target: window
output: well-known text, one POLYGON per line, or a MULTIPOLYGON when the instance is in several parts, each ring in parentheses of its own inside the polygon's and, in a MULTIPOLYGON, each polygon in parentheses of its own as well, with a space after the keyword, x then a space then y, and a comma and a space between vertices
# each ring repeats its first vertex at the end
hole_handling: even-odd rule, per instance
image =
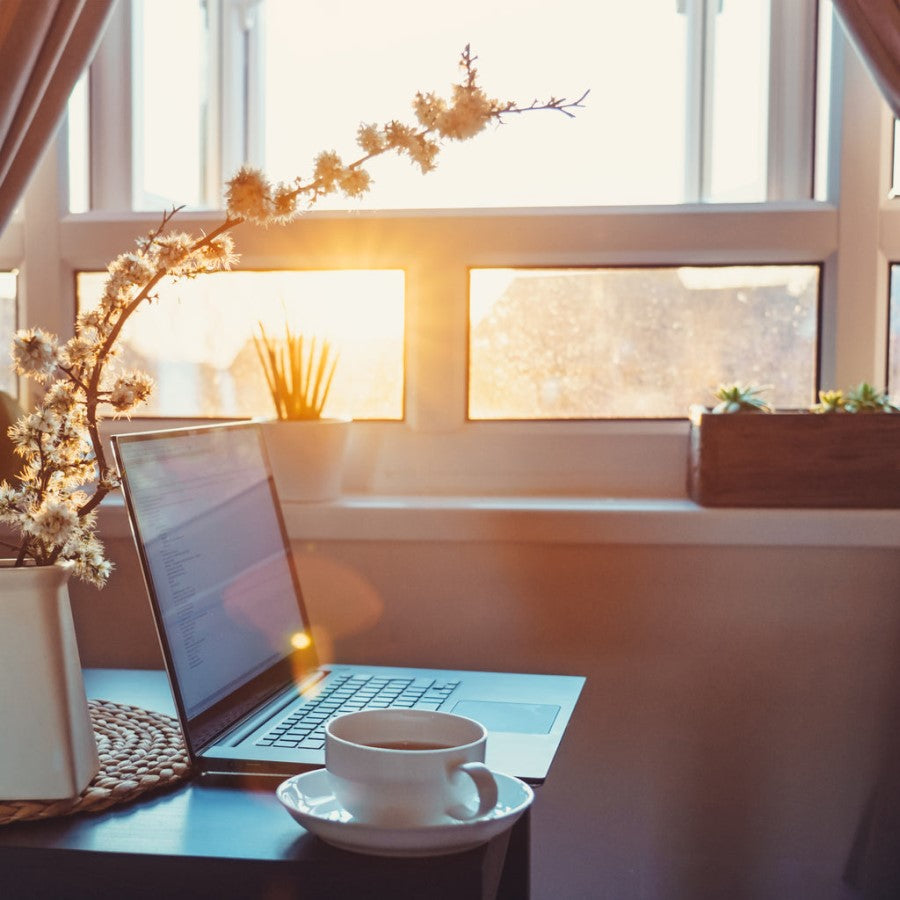
MULTIPOLYGON (((375 163, 375 185, 362 204, 365 209, 574 206, 809 199, 811 186, 814 47, 805 45, 804 32, 814 33, 812 0, 798 0, 789 13, 767 0, 592 0, 558 0, 549 16, 543 0, 458 0, 436 26, 422 19, 419 0, 394 0, 388 26, 381 6, 359 0, 344 4, 299 3, 295 0, 135 0, 130 8, 131 102, 96 104, 93 113, 100 133, 130 125, 133 150, 131 202, 135 209, 162 209, 172 205, 218 207, 223 180, 247 160, 286 181, 308 170, 315 154, 331 146, 351 152, 356 123, 403 116, 414 90, 442 89, 455 75, 454 62, 465 43, 474 46, 483 83, 498 96, 541 97, 551 80, 574 96, 592 87, 589 112, 548 128, 547 116, 525 118, 472 145, 448 147, 426 183, 413 167, 386 160, 375 163)), ((118 167, 94 170, 95 179, 117 178, 118 167)), ((347 200, 327 198, 323 208, 340 208, 347 200)))
POLYGON ((815 398, 819 269, 814 266, 733 266, 729 267, 679 267, 557 270, 481 269, 471 272, 470 313, 469 416, 474 419, 528 419, 681 417, 692 403, 707 403, 717 383, 743 381, 770 385, 772 404, 787 408, 808 407, 815 398))
MULTIPOLYGON (((127 323, 120 341, 123 365, 149 373, 158 387, 142 411, 142 415, 170 417, 228 417, 271 416, 274 412, 253 340, 260 323, 269 337, 280 338, 287 326, 331 343, 340 360, 324 412, 328 416, 353 414, 356 418, 399 420, 403 412, 403 272, 349 271, 333 272, 233 272, 209 274, 201 278, 161 285, 158 301, 140 308, 127 323)), ((100 299, 106 273, 78 273, 79 309, 88 309, 100 299)))
MULTIPOLYGON (((167 0, 121 3, 89 76, 90 122, 69 132, 69 144, 94 147, 89 166, 72 165, 69 195, 87 198, 62 217, 46 202, 29 205, 24 227, 0 237, 0 267, 24 273, 17 292, 27 321, 67 334, 80 284, 88 303, 90 277, 158 222, 160 208, 187 202, 179 227, 194 232, 216 225, 219 187, 245 158, 276 174, 301 175, 321 149, 351 155, 357 122, 402 116, 415 90, 446 90, 461 46, 471 41, 484 83, 493 94, 525 98, 592 90, 578 117, 526 116, 443 154, 439 171, 422 179, 402 161, 384 159, 373 172, 379 190, 357 209, 317 209, 282 229, 239 229, 240 270, 208 285, 212 304, 291 306, 307 289, 275 287, 267 278, 357 272, 390 278, 383 323, 392 322, 385 406, 339 410, 367 420, 354 431, 371 488, 385 491, 613 493, 638 490, 683 494, 683 459, 658 463, 660 446, 683 454, 686 406, 728 377, 771 384, 778 404, 806 406, 818 388, 881 380, 887 368, 887 259, 900 259, 900 223, 888 199, 890 126, 880 96, 822 1, 718 0, 562 0, 548 16, 545 2, 463 1, 428 19, 399 0, 389 20, 372 4, 300 4, 286 0, 177 2, 185 21, 162 55, 151 51, 152 16, 165 20, 167 0), (571 401, 565 378, 533 372, 533 347, 547 340, 543 292, 566 292, 558 317, 567 350, 590 360, 603 388, 571 401), (648 312, 635 297, 666 296, 653 328, 637 317, 609 319, 609 309, 648 312), (159 160, 176 147, 180 185, 161 177, 159 160), (634 445, 646 448, 650 467, 626 479, 634 445), (533 326, 526 349, 511 349, 527 323, 533 326), (156 95, 168 96, 172 108, 158 117, 156 95), (768 355, 776 345, 780 366, 774 372, 768 355), (726 322, 711 326, 711 303, 726 322), (172 72, 178 97, 165 85, 172 72)), ((160 379, 158 415, 251 415, 265 406, 237 405, 213 357, 191 361, 190 391, 178 379, 186 370, 160 345, 149 365, 160 379), (213 393, 216 404, 206 407, 189 399, 213 393)), ((66 190, 62 144, 38 173, 35 197, 66 190)), ((186 295, 159 303, 174 316, 191 305, 186 295)), ((248 314, 238 344, 246 350, 257 320, 248 314)), ((339 370, 349 375, 361 351, 343 352, 339 370)), ((215 358, 216 341, 196 340, 215 358)), ((349 312, 337 326, 357 324, 349 312)))

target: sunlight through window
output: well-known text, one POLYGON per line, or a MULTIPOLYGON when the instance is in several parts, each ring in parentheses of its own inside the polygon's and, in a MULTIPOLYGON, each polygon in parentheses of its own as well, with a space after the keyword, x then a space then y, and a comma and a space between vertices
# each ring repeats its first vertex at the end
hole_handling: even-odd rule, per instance
MULTIPOLYGON (((503 207, 672 202, 681 200, 683 183, 685 18, 672 0, 594 0, 557 0, 550 15, 545 0, 487 3, 471 0, 454 3, 452 16, 422 17, 419 0, 396 0, 391 5, 390 28, 385 27, 384 8, 375 3, 298 4, 293 0, 267 0, 265 7, 265 170, 287 179, 308 168, 324 133, 339 153, 352 153, 354 135, 346 133, 346 123, 408 116, 411 72, 419 89, 443 92, 458 75, 454 65, 463 46, 471 42, 483 82, 493 95, 528 101, 545 91, 549 78, 576 97, 590 87, 589 113, 548 129, 540 116, 515 121, 515 128, 500 128, 487 139, 445 148, 438 169, 425 179, 411 167, 386 159, 371 167, 375 185, 363 204, 366 208, 503 207), (341 53, 327 40, 309 40, 298 56, 296 34, 341 35, 341 53)), ((347 205, 339 199, 329 201, 329 206, 347 205)))
POLYGON ((805 407, 814 400, 816 369, 819 267, 815 266, 727 266, 713 267, 570 269, 477 269, 471 273, 470 328, 469 415, 471 419, 555 419, 637 417, 684 417, 692 403, 706 403, 718 383, 740 381, 772 386, 771 401, 780 408, 805 407))
MULTIPOLYGON (((196 280, 161 285, 158 302, 146 305, 130 318, 119 344, 124 348, 122 364, 146 371, 157 383, 150 402, 141 408, 141 415, 223 417, 272 416, 274 411, 253 341, 259 322, 272 337, 282 334, 285 324, 307 336, 328 339, 340 355, 325 414, 374 419, 402 419, 403 411, 404 274, 398 271, 248 271, 208 274, 196 280)), ((99 298, 106 274, 81 272, 78 276, 79 308, 90 308, 99 298)))

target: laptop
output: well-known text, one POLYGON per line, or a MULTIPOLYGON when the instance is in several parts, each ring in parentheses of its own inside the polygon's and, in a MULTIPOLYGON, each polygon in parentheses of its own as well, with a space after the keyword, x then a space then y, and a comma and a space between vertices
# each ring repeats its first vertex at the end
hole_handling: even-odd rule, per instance
POLYGON ((201 772, 288 775, 324 765, 324 725, 332 716, 357 709, 390 706, 436 709, 464 715, 482 722, 488 730, 486 763, 493 769, 538 784, 545 779, 585 680, 577 676, 487 672, 320 663, 261 431, 256 423, 244 422, 117 435, 111 438, 131 525, 180 722, 190 757, 201 772))

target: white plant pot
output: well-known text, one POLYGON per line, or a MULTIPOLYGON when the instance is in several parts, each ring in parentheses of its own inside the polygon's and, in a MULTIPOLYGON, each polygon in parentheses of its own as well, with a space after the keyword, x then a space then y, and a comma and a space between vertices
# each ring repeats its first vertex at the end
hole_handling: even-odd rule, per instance
POLYGON ((13 567, 6 561, 0 562, 0 800, 53 800, 77 797, 99 770, 99 760, 84 687, 67 585, 72 567, 50 566, 13 567))
POLYGON ((280 499, 285 501, 318 502, 333 500, 340 496, 346 454, 350 436, 351 419, 327 418, 318 420, 265 420, 261 424, 274 474, 276 489, 280 499))

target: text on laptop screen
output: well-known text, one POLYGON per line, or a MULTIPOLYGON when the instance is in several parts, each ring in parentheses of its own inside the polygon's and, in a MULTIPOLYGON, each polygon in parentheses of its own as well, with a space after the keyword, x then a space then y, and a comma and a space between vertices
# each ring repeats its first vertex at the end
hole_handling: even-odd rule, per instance
POLYGON ((129 483, 132 507, 170 646, 171 660, 177 672, 186 714, 194 717, 240 685, 290 654, 292 638, 304 630, 286 550, 273 499, 269 475, 256 428, 240 430, 208 430, 123 443, 118 446, 129 483))

